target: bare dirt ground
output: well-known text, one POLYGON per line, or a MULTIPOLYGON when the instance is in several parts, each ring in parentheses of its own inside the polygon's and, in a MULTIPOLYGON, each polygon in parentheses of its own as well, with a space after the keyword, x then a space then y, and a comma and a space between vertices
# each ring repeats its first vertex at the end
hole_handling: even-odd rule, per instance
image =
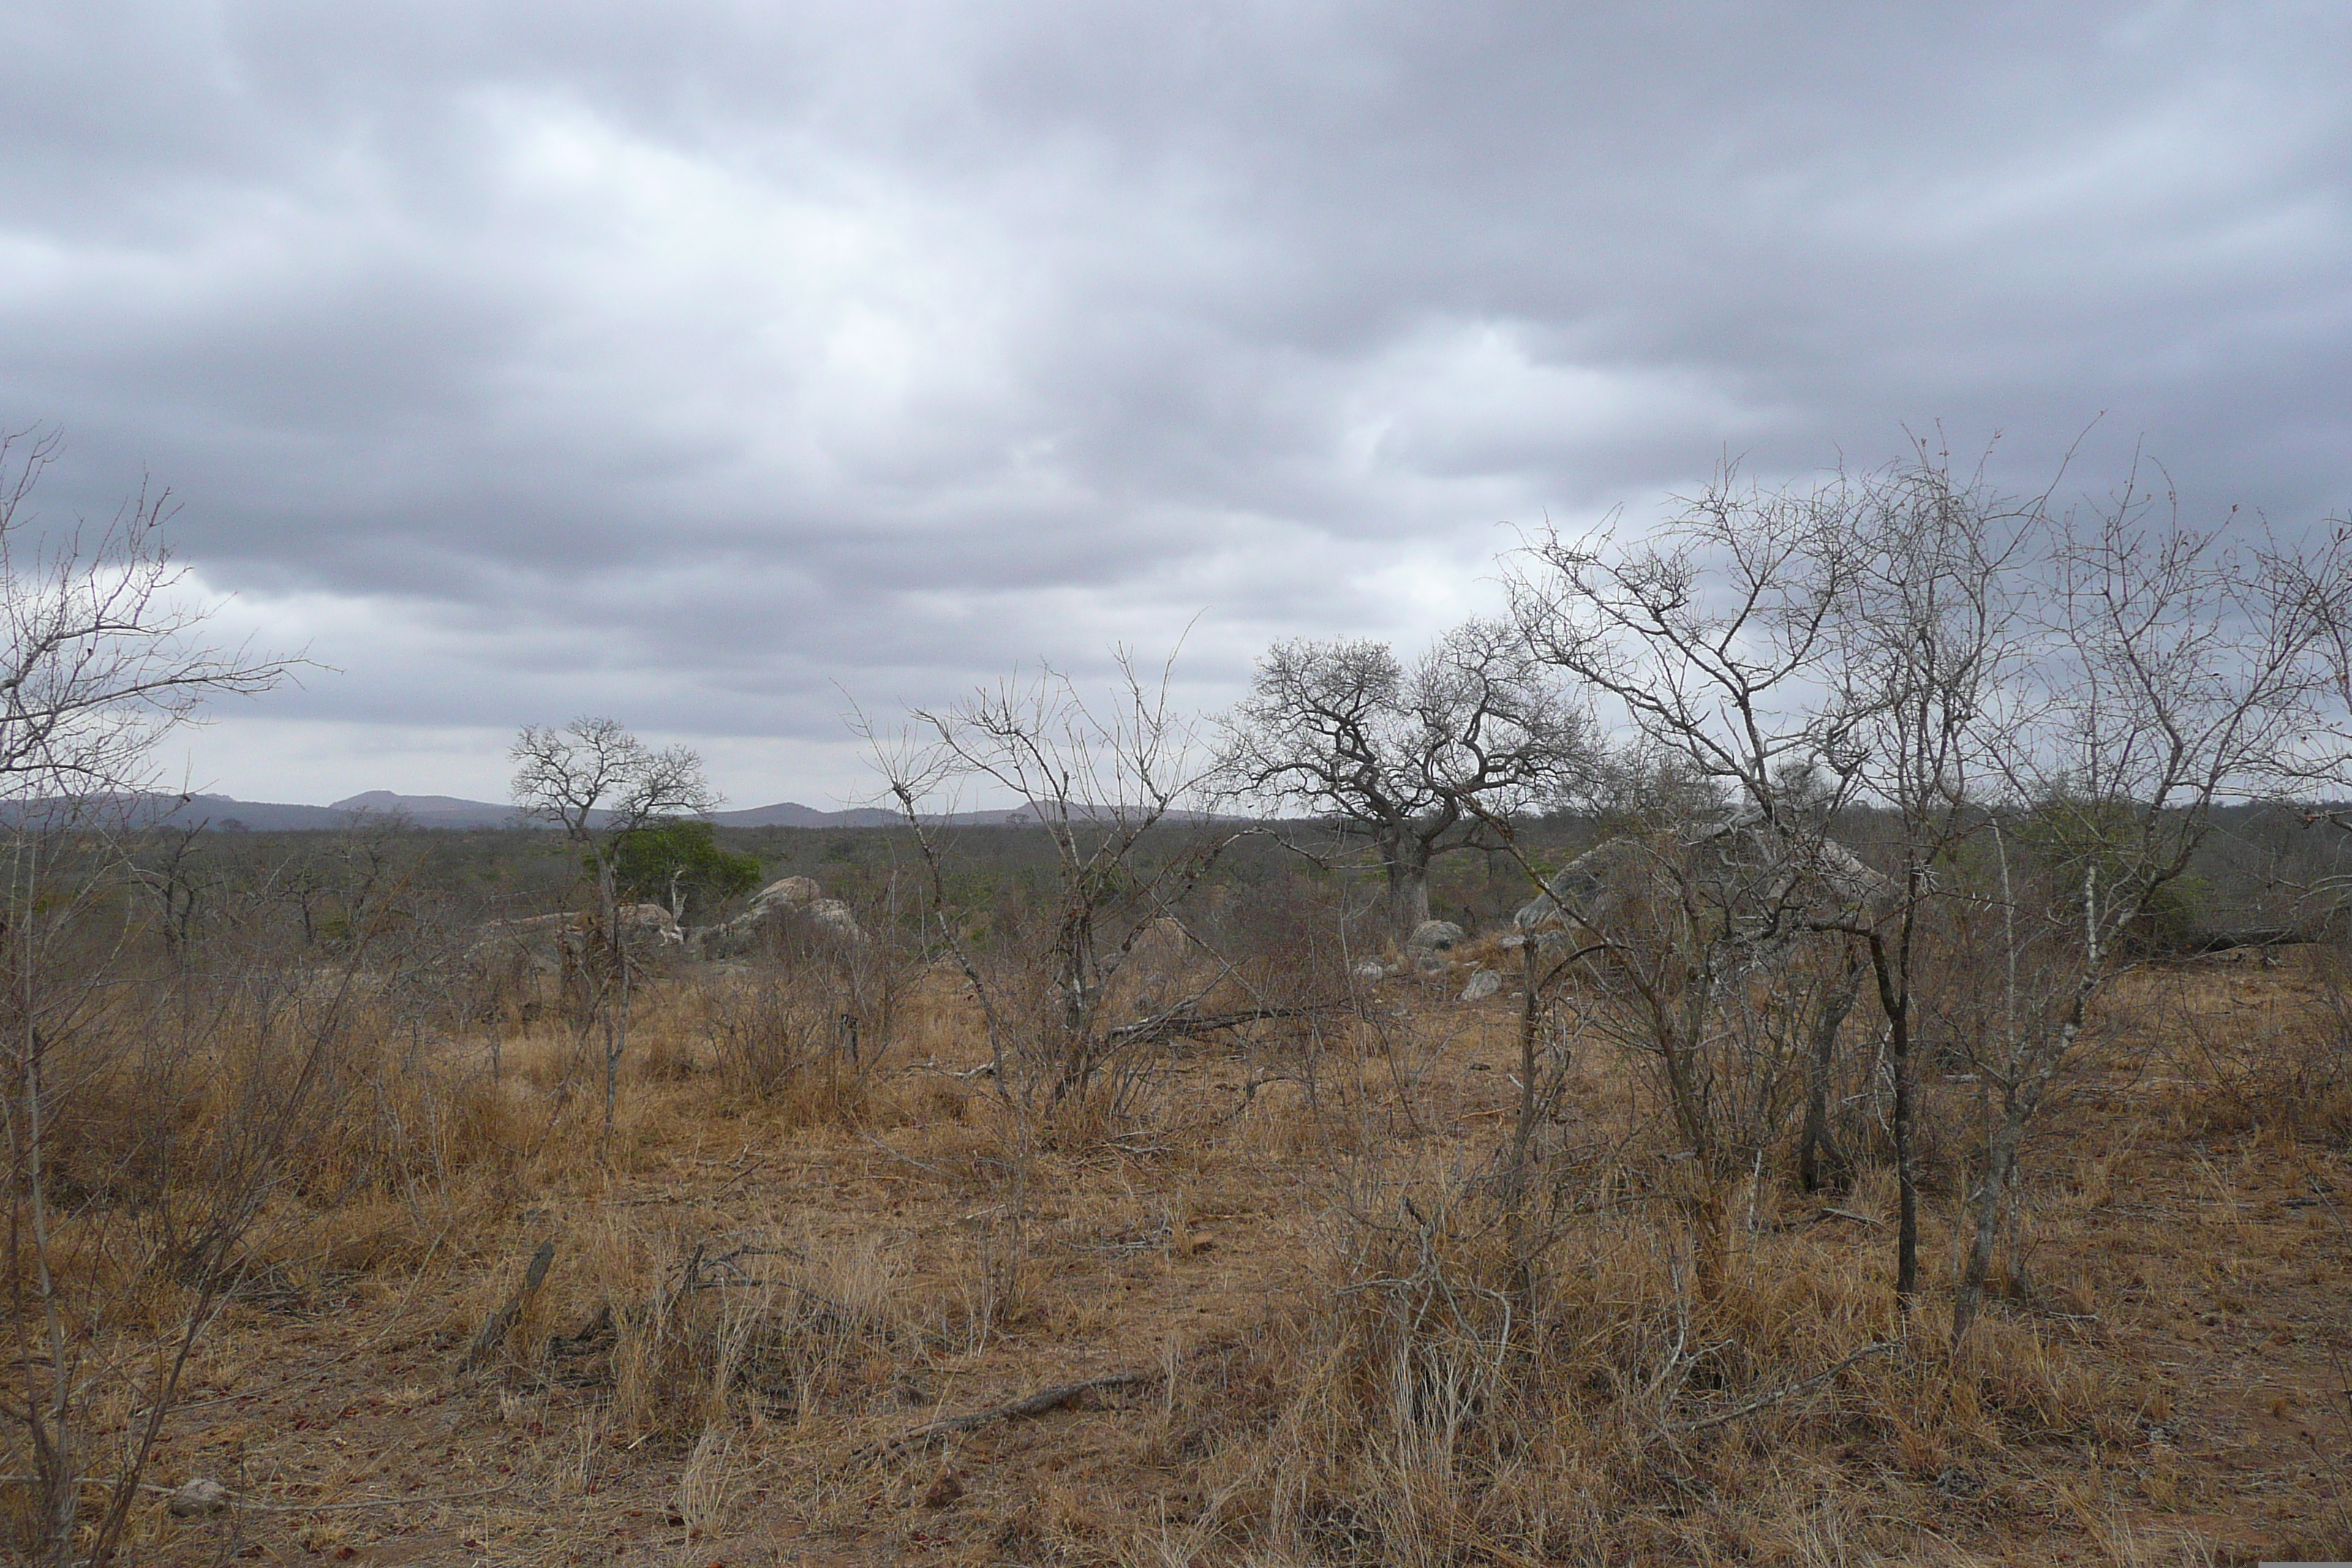
MULTIPOLYGON (((975 1041, 949 1016, 856 1085, 778 1103, 719 1092, 690 1045, 645 1047, 610 1162, 518 1153, 495 1172, 377 1195, 320 1217, 268 1282, 234 1303, 202 1352, 152 1473, 160 1485, 212 1476, 239 1499, 214 1516, 174 1520, 158 1494, 138 1524, 139 1550, 159 1563, 802 1564, 1389 1561, 1403 1534, 1351 1535, 1333 1523, 1388 1483, 1285 1489, 1318 1442, 1300 1390, 1332 1378, 1328 1447, 1357 1441, 1341 1363, 1353 1342, 1319 1327, 1363 1299, 1365 1225, 1487 1163, 1513 1123, 1516 1002, 1466 1005, 1396 982, 1415 1020, 1405 1056, 1331 1045, 1312 1074, 1273 1049, 1189 1048, 1138 1090, 1128 1110, 1021 1132, 995 1107, 975 1041), (546 1282, 473 1367, 468 1353, 542 1240, 555 1242, 546 1282), (1125 1376, 1043 1409, 934 1436, 920 1428, 1076 1383, 1125 1376)), ((2345 1552, 2352 1411, 2352 1168, 2344 1142, 2285 1136, 2259 1114, 2266 1054, 2306 1016, 2304 975, 2248 965, 2203 971, 2115 1028, 2162 1047, 2116 1053, 2039 1135, 1984 1353, 2011 1363, 1960 1385, 1885 1354, 1802 1388, 1758 1373, 1769 1407, 1754 1415, 1695 1381, 1677 1432, 1623 1449, 1624 1477, 1540 1444, 1490 1473, 1496 1489, 1548 1486, 1562 1534, 1513 1542, 1466 1496, 1420 1537, 1430 1562, 2203 1563, 2345 1552)), ((1867 1172, 1828 1218, 1769 1180, 1745 1198, 1738 1247, 1753 1339, 1779 1314, 1855 1303, 1854 1345, 1891 1331, 1890 1180, 1867 1172)), ((1558 1159, 1641 1166, 1626 1075, 1596 1056, 1571 1080, 1558 1159)), ((501 1114, 527 1131, 553 1068, 513 1043, 501 1114)), ((1948 1280, 1955 1194, 1930 1195, 1929 1272, 1948 1280)), ((1915 1333, 1935 1340, 1947 1297, 1930 1289, 1915 1333)))

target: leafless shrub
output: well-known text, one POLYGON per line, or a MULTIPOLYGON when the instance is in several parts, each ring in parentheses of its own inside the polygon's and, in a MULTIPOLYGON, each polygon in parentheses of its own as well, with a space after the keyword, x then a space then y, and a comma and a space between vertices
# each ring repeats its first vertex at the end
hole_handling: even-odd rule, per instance
MULTIPOLYGON (((1541 657, 1598 693, 1648 747, 1731 805, 1730 818, 1631 836, 1649 889, 1599 910, 1550 901, 1601 943, 1592 963, 1640 997, 1670 1109, 1705 1180, 1697 1223, 1711 1230, 1730 1150, 1760 1146, 1718 1124, 1769 1106, 1772 1095, 1717 1096, 1711 1041, 1737 1041, 1749 1068, 1778 1060, 1753 1043, 1783 1037, 1765 972, 1823 940, 1866 955, 1885 1051, 1898 1194, 1897 1293, 1908 1304, 1919 1291, 1919 1036, 1942 994, 1947 1053, 1986 1087, 1972 1205, 1975 1232, 1955 1295, 1955 1338, 1973 1322, 2026 1129, 2074 1066, 2091 1003, 2132 965, 2223 805, 2294 776, 2329 686, 2325 655, 2342 597, 2326 552, 2299 557, 2184 527, 2132 488, 2094 516, 2058 515, 2044 497, 2000 498, 1924 446, 1916 461, 1808 489, 1763 492, 1722 476, 1659 535, 1627 548, 1547 536, 1513 587, 1518 623, 1541 657), (1852 811, 1879 826, 1875 869, 1830 837, 1830 826, 1852 811), (1997 1010, 1958 1001, 1968 986, 1997 1010)), ((1814 1031, 1808 1144, 1823 1131, 1836 1030, 1814 1031)))
MULTIPOLYGON (((1843 1445, 1921 1478, 2004 1462, 2008 1448, 2083 1439, 2127 1404, 2128 1392, 2010 1324, 1992 1325, 2005 1357, 1964 1367, 1918 1341, 1906 1346, 1892 1300, 1848 1247, 1801 1232, 1753 1237, 1727 1288, 1710 1301, 1696 1292, 1692 1257, 1625 1197, 1649 1186, 1637 1171, 1601 1162, 1530 1209, 1468 1173, 1433 1173, 1363 1194, 1329 1233, 1325 1296, 1243 1348, 1214 1409, 1223 1421, 1200 1481, 1225 1530, 1245 1532, 1257 1551, 1321 1561, 1439 1563, 1500 1556, 1507 1560, 1698 1560, 1820 1534, 1822 1496, 1795 1455, 1843 1445)), ((1875 1553, 1898 1546, 1903 1533, 1859 1515, 1839 1515, 1838 1532, 1875 1553)))
POLYGON ((1178 829, 1210 766, 1189 720, 1171 705, 1170 668, 1149 683, 1122 649, 1112 698, 1091 706, 1068 677, 1048 668, 1026 685, 1012 679, 947 710, 912 714, 917 732, 891 742, 866 727, 879 771, 915 838, 928 883, 924 941, 944 951, 963 974, 986 1020, 996 1092, 1031 1105, 1080 1096, 1125 1042, 1104 1016, 1105 982, 1156 920, 1171 919, 1235 835, 1205 825, 1181 852, 1148 865, 1144 847, 1178 829), (970 916, 950 891, 952 839, 940 822, 971 788, 1016 798, 1055 846, 1052 890, 1025 911, 1000 909, 995 942, 971 941, 970 916))
POLYGON ((535 1348, 509 1374, 609 1393, 606 1418, 614 1429, 639 1438, 659 1436, 713 1449, 703 1456, 705 1504, 722 1509, 730 1488, 722 1468, 730 1427, 754 1413, 770 1424, 802 1425, 864 1414, 854 1390, 883 1378, 917 1333, 891 1300, 892 1263, 870 1243, 814 1253, 769 1233, 690 1239, 674 1225, 636 1223, 624 1215, 604 1218, 582 1241, 584 1256, 551 1332, 530 1336, 535 1348))
POLYGON ((799 1098, 840 1112, 857 1098, 874 1059, 861 1056, 856 1015, 836 1011, 826 995, 811 996, 793 989, 775 973, 755 971, 724 978, 709 988, 705 1000, 708 1036, 720 1079, 740 1095, 768 1100, 799 1098))
POLYGON ((210 1139, 190 1172, 145 1136, 131 1136, 111 1162, 93 1140, 66 1156, 73 1173, 61 1189, 52 1157, 74 1139, 75 1109, 123 1086, 142 1050, 184 1059, 221 1045, 221 1040, 127 1033, 140 1009, 123 997, 125 937, 97 920, 125 867, 113 805, 152 782, 153 745, 211 694, 265 690, 284 674, 284 663, 205 649, 195 637, 204 615, 173 603, 183 577, 162 542, 167 499, 142 493, 93 541, 72 530, 39 535, 25 508, 56 441, 0 438, 0 1117, 5 1120, 8 1234, 1 1325, 7 1355, 0 1452, 26 1489, 16 1547, 33 1562, 108 1562, 120 1550, 146 1461, 191 1353, 238 1274, 245 1236, 273 1188, 278 1158, 298 1132, 338 1028, 331 1013, 270 1033, 235 1083, 247 1121, 210 1139), (121 1203, 129 1181, 143 1181, 145 1202, 121 1203), (132 1407, 141 1415, 110 1425, 105 1412, 132 1407), (171 1325, 142 1338, 142 1321, 171 1325))

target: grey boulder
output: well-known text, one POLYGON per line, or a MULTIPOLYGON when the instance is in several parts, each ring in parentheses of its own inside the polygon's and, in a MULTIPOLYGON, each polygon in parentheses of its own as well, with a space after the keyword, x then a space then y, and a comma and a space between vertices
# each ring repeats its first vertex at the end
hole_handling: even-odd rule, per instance
POLYGON ((1414 928, 1405 944, 1409 952, 1441 952, 1449 951, 1463 942, 1465 935, 1463 928, 1452 921, 1432 920, 1422 922, 1414 928))

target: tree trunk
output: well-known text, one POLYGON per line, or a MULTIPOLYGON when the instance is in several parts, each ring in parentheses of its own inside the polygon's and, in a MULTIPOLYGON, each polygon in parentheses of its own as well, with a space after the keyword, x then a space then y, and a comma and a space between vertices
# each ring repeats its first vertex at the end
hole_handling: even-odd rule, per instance
POLYGON ((609 1035, 611 1042, 607 1061, 606 1084, 605 1129, 608 1139, 612 1131, 614 1119, 618 1067, 627 1049, 631 1005, 631 990, 628 957, 616 934, 614 959, 617 970, 618 1001, 609 1035))
POLYGON ((1956 1289, 1953 1309, 1953 1342, 1956 1348, 1964 1341, 1978 1314, 1998 1232, 2000 1208, 2015 1163, 2029 1112, 2014 1090, 2005 1096, 2002 1117, 1989 1137, 1986 1171, 1971 1200, 1972 1236, 1970 1248, 1956 1289))
POLYGON ((615 1125, 618 1067, 626 1044, 625 1028, 627 1000, 625 983, 626 960, 618 919, 614 868, 605 854, 597 853, 598 930, 605 949, 605 973, 595 986, 602 1004, 604 1054, 604 1136, 608 1146, 615 1125), (614 993, 615 985, 620 989, 617 1016, 614 993))
POLYGON ((1700 1189, 1687 1207, 1694 1233, 1696 1282, 1700 1300, 1711 1303, 1720 1299, 1727 1279, 1730 1222, 1726 1179, 1709 1165, 1693 1172, 1693 1179, 1700 1184, 1700 1189))
POLYGON ((1823 996, 1814 1025, 1813 1052, 1809 1080, 1808 1102, 1799 1161, 1799 1173, 1802 1190, 1809 1194, 1818 1191, 1824 1180, 1822 1163, 1826 1159, 1829 1181, 1841 1181, 1845 1176, 1845 1159, 1832 1139, 1828 1125, 1828 1100, 1839 1034, 1857 998, 1863 972, 1858 954, 1848 949, 1843 975, 1823 996))
POLYGON ((1431 918, 1427 881, 1430 857, 1426 847, 1406 842, 1391 846, 1384 859, 1391 921, 1400 938, 1408 936, 1419 925, 1431 918))
POLYGON ((1895 1077, 1893 1126, 1898 1179, 1898 1250, 1896 1292, 1905 1313, 1912 1311, 1917 1289, 1918 1260, 1918 1224, 1916 1175, 1914 1148, 1914 1110, 1907 1005, 1890 1021, 1889 1053, 1895 1077))
POLYGON ((1519 1045, 1520 1092, 1509 1186, 1510 1195, 1515 1201, 1524 1194, 1537 1110, 1536 1076, 1538 1042, 1541 1026, 1540 966, 1537 944, 1530 940, 1521 947, 1524 991, 1519 1045))
POLYGON ((2001 1203, 2014 1179, 2023 1134, 2051 1081, 2069 1057, 2079 1036, 2090 988, 2078 989, 2070 1015, 2053 1037, 2043 1037, 2032 1052, 2015 1051, 2009 1065, 2000 1121, 1988 1133, 1986 1171, 1970 1205, 1973 1232, 1969 1252, 1955 1292, 1953 1342, 1956 1349, 1968 1333, 1979 1311, 1993 1248, 1999 1237, 2001 1203))
POLYGON ((1072 1094, 1082 1094, 1090 1085, 1095 1067, 1096 1005, 1100 993, 1099 967, 1095 955, 1091 911, 1083 911, 1066 920, 1059 942, 1059 983, 1062 992, 1065 1037, 1062 1064, 1051 1094, 1055 1104, 1072 1094))
POLYGON ((1901 1309, 1907 1315, 1913 1310, 1917 1287, 1917 1197, 1913 1131, 1914 1112, 1910 1045, 1908 973, 1906 970, 1900 984, 1883 938, 1874 930, 1867 937, 1872 965, 1888 1032, 1888 1053, 1894 1078, 1893 1129, 1898 1180, 1899 1220, 1896 1293, 1901 1309))

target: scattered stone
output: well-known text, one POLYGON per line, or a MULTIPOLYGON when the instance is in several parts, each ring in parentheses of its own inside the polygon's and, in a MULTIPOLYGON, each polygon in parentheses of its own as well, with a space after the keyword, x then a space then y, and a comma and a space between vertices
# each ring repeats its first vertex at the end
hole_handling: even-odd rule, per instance
POLYGON ((167 1507, 172 1515, 184 1518, 205 1515, 220 1511, 228 1506, 230 1498, 226 1489, 218 1480, 198 1476, 188 1480, 172 1493, 167 1507))
POLYGON ((805 905, 805 912, 814 922, 835 934, 852 942, 863 942, 864 934, 848 905, 840 900, 820 897, 805 905))
MULTIPOLYGON (((1809 908, 1846 915, 1885 910, 1902 895, 1900 884, 1870 868, 1847 847, 1831 838, 1788 842, 1749 808, 1727 814, 1684 841, 1686 848, 1707 847, 1709 856, 1743 868, 1749 874, 1766 868, 1801 889, 1809 908)), ((1565 865, 1546 883, 1543 891, 1515 913, 1514 923, 1523 931, 1566 920, 1594 929, 1606 929, 1616 912, 1644 894, 1673 893, 1674 886, 1654 847, 1630 837, 1607 839, 1565 865)))
POLYGON ((719 925, 698 929, 688 942, 690 948, 705 960, 739 955, 758 950, 767 931, 782 929, 794 921, 809 921, 828 934, 855 945, 866 940, 850 907, 840 900, 823 897, 820 883, 806 876, 791 876, 773 881, 756 894, 745 912, 719 925))
POLYGON ((1408 951, 1421 952, 1438 952, 1449 951, 1464 941, 1465 934, 1462 927, 1452 921, 1432 920, 1421 922, 1412 931, 1406 943, 1408 951))
POLYGON ((1482 969, 1473 974, 1461 994, 1461 1000, 1465 1003, 1475 1003, 1494 996, 1501 988, 1501 976, 1497 971, 1482 969))
POLYGON ((660 942, 682 942, 685 937, 671 910, 656 903, 646 902, 618 906, 615 910, 616 923, 625 941, 649 934, 660 942))
MULTIPOLYGON (((504 962, 522 969, 535 969, 552 975, 577 966, 598 942, 598 918, 593 910, 570 910, 484 923, 468 955, 478 965, 504 962)), ((686 937, 671 911, 660 904, 648 902, 616 906, 615 925, 623 941, 634 947, 685 942, 686 937)))

